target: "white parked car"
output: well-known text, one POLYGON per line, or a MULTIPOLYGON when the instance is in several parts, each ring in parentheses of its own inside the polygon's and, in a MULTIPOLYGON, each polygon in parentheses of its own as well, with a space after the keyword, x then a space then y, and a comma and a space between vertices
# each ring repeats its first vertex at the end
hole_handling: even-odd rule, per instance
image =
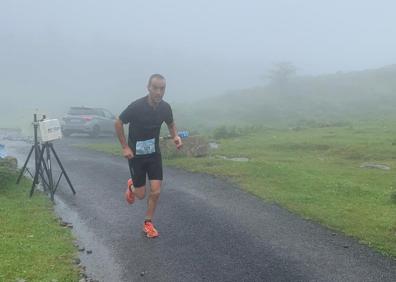
POLYGON ((109 111, 105 109, 101 108, 79 107, 71 107, 68 112, 66 116, 63 117, 62 127, 62 131, 63 135, 67 137, 74 133, 86 133, 93 137, 98 137, 102 133, 108 133, 115 134, 114 124, 116 117, 109 111))

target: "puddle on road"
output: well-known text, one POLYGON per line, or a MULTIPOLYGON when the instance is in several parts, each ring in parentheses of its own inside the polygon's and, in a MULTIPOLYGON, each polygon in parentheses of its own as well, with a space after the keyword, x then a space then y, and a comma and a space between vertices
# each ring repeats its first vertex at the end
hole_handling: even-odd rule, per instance
POLYGON ((95 279, 101 281, 121 281, 121 272, 110 252, 101 242, 101 240, 92 232, 89 229, 80 218, 78 214, 67 206, 59 197, 55 196, 55 203, 54 208, 57 215, 65 222, 71 223, 73 226, 72 232, 77 241, 78 247, 86 249, 82 252, 79 252, 79 256, 82 265, 86 267, 85 273, 87 274, 89 278, 95 279), (91 250, 93 253, 88 254, 91 250))

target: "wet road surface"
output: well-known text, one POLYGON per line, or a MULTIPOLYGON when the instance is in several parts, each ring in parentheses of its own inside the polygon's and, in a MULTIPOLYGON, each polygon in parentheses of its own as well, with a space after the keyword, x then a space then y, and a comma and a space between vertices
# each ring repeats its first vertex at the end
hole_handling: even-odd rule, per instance
MULTIPOLYGON (((92 143, 93 139, 80 136, 54 142, 54 146, 77 192, 74 197, 63 177, 56 195, 56 210, 64 220, 73 223, 73 231, 79 242, 85 249, 81 254, 82 263, 87 266, 87 272, 100 281, 396 281, 396 261, 389 259, 349 238, 292 214, 274 204, 264 202, 224 181, 208 175, 189 173, 179 169, 165 168, 163 186, 154 221, 160 233, 160 237, 156 239, 145 238, 141 230, 146 208, 146 200, 136 202, 132 205, 127 205, 123 196, 127 179, 129 175, 127 164, 125 159, 74 147, 73 144, 92 143), (90 255, 85 250, 92 250, 90 255)), ((21 142, 1 141, 6 144, 8 153, 18 157, 20 166, 24 162, 31 145, 21 142)), ((110 136, 94 141, 99 142, 115 141, 110 136)), ((54 163, 54 171, 59 170, 54 163)))

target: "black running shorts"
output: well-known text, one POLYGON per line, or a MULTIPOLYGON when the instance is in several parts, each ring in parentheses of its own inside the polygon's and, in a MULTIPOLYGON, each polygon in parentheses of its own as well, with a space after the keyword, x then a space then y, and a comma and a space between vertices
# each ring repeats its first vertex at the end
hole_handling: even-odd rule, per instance
POLYGON ((154 154, 153 156, 147 157, 137 158, 133 158, 128 160, 130 171, 133 182, 133 187, 140 187, 145 186, 146 182, 146 174, 149 180, 162 180, 163 178, 162 159, 160 154, 154 154))

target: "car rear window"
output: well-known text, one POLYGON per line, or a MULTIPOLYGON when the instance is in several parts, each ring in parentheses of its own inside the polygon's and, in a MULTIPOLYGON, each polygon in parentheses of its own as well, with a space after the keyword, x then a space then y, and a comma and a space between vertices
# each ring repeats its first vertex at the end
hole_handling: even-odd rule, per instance
POLYGON ((68 115, 98 115, 97 110, 90 108, 70 108, 68 112, 68 115))

